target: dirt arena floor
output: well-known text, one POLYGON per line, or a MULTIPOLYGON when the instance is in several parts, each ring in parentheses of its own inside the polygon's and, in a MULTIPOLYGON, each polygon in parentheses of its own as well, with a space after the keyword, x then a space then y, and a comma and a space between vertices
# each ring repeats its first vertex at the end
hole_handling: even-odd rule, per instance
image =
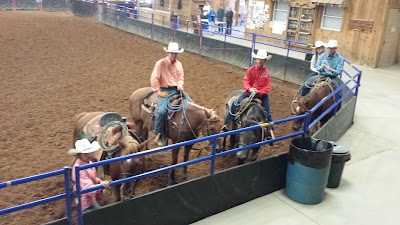
MULTIPOLYGON (((0 12, 0 124, 0 182, 60 169, 69 164, 70 158, 66 153, 72 146, 72 127, 74 115, 82 112, 97 111, 114 111, 129 118, 128 99, 135 89, 149 85, 149 78, 155 62, 165 55, 162 44, 109 27, 93 20, 60 13, 28 12, 0 12)), ((185 88, 195 102, 208 108, 217 109, 218 114, 223 118, 224 101, 229 92, 242 87, 242 81, 245 71, 233 66, 186 52, 178 56, 185 69, 185 88)), ((59 176, 32 183, 0 189, 0 209, 58 194, 63 193, 63 177, 59 176)), ((65 217, 65 201, 58 201, 0 217, 0 224, 38 224, 65 217)), ((273 80, 270 96, 273 116, 278 119, 290 116, 289 103, 293 94, 298 87, 278 80, 273 80)), ((166 186, 168 175, 167 173, 139 181, 136 194, 140 195, 166 186)), ((153 155, 154 161, 147 163, 149 170, 164 167, 170 165, 170 153, 153 155)), ((200 177, 209 173, 209 161, 188 167, 192 177, 200 177)), ((260 158, 287 151, 289 147, 289 140, 279 143, 279 148, 264 147, 260 158)), ((217 160, 217 171, 236 165, 236 160, 233 155, 217 160)), ((278 136, 292 132, 289 124, 276 126, 278 136)), ((177 170, 177 182, 182 181, 182 170, 177 170)), ((198 152, 192 151, 190 158, 195 158, 198 152)), ((205 156, 207 152, 203 151, 201 155, 205 156)))

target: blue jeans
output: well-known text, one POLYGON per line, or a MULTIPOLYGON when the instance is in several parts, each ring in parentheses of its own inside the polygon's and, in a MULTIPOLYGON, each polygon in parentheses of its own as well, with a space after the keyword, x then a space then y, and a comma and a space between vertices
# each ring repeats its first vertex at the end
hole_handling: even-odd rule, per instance
MULTIPOLYGON (((239 105, 241 101, 245 98, 250 96, 250 93, 245 92, 236 100, 232 104, 230 108, 230 112, 229 112, 229 110, 225 116, 224 125, 228 125, 230 121, 231 121, 233 116, 232 117, 231 112, 235 114, 237 107, 235 104, 236 101, 239 105)), ((266 112, 268 121, 272 121, 272 115, 270 109, 269 98, 268 94, 265 94, 258 98, 262 101, 262 106, 263 106, 266 112)))
MULTIPOLYGON (((155 130, 155 134, 162 133, 163 129, 164 131, 165 121, 165 117, 167 113, 168 109, 167 108, 169 100, 169 97, 166 98, 158 97, 158 109, 156 119, 155 130)), ((169 96, 178 92, 176 88, 161 88, 160 91, 163 92, 167 92, 169 96)))
POLYGON ((305 84, 306 81, 310 78, 319 74, 315 72, 310 72, 312 73, 308 74, 305 80, 305 81, 301 87, 299 92, 300 96, 305 96, 309 90, 309 89, 305 84))

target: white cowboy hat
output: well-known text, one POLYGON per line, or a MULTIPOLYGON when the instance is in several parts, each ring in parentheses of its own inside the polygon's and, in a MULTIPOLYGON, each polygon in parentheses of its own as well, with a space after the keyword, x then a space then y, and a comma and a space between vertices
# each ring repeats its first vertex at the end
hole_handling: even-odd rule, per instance
POLYGON ((96 141, 90 143, 88 139, 80 139, 82 140, 77 140, 75 143, 75 147, 74 149, 70 149, 68 152, 69 155, 76 155, 80 153, 90 153, 96 151, 100 149, 100 146, 98 142, 96 141))
POLYGON ((338 47, 337 40, 329 40, 328 45, 327 43, 327 48, 337 48, 338 47))
POLYGON ((178 43, 174 42, 170 42, 168 45, 168 49, 164 47, 164 51, 174 53, 183 53, 184 51, 183 47, 182 49, 179 49, 178 43))
POLYGON ((258 59, 263 59, 270 60, 272 57, 272 55, 268 55, 266 51, 267 50, 261 49, 260 48, 257 52, 257 53, 256 55, 253 51, 252 53, 252 57, 258 59))
POLYGON ((313 48, 325 47, 326 44, 324 42, 320 41, 316 41, 316 42, 313 48))

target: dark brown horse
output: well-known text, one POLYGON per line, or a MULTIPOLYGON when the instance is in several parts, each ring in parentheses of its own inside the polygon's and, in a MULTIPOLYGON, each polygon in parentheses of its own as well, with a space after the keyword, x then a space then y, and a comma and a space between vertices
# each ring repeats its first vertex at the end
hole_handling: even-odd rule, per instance
MULTIPOLYGON (((294 113, 297 115, 305 114, 316 105, 334 90, 328 85, 320 85, 311 89, 308 94, 300 97, 292 103, 292 108, 294 109, 294 113)), ((325 101, 312 115, 310 123, 320 116, 320 115, 334 103, 334 96, 325 101)), ((303 124, 303 120, 299 119, 294 121, 292 127, 293 131, 298 131, 302 128, 303 124)), ((322 126, 333 116, 332 110, 320 120, 320 126, 322 126)), ((317 127, 316 125, 316 129, 318 129, 317 127)))
MULTIPOLYGON (((108 146, 115 146, 119 149, 113 154, 113 157, 117 157, 135 153, 141 150, 146 146, 147 142, 140 143, 139 139, 133 130, 133 124, 127 122, 128 131, 123 129, 122 125, 117 125, 111 128, 110 129, 105 141, 108 146)), ((144 158, 134 158, 109 164, 109 173, 112 180, 116 180, 139 174, 145 170, 144 158)), ((77 115, 74 125, 73 138, 73 144, 77 140, 81 138, 87 124, 95 120, 100 116, 104 114, 104 112, 90 112, 88 113, 82 113, 77 115)), ((129 182, 126 182, 121 185, 115 186, 112 187, 113 202, 129 199, 133 196, 135 191, 136 181, 129 182)), ((102 150, 94 152, 94 160, 99 161, 104 159, 107 153, 102 150)), ((100 177, 101 177, 105 174, 99 173, 100 177)))
MULTIPOLYGON (((174 113, 171 118, 169 118, 167 123, 168 131, 168 136, 172 141, 174 143, 190 140, 197 138, 200 132, 205 136, 211 135, 219 133, 222 126, 220 119, 215 111, 206 108, 193 103, 189 103, 186 110, 186 118, 181 126, 182 110, 174 113)), ((155 121, 155 116, 151 123, 151 127, 149 127, 151 117, 150 113, 142 109, 142 104, 147 95, 152 92, 151 88, 146 87, 137 90, 130 96, 130 109, 131 115, 136 127, 136 129, 142 136, 143 140, 147 140, 148 138, 149 129, 154 129, 155 121)), ((177 164, 178 158, 179 148, 172 149, 172 165, 177 164)), ((168 185, 176 184, 175 177, 175 170, 170 171, 168 185)), ((185 146, 184 157, 185 162, 188 160, 190 151, 193 145, 185 146)), ((186 166, 183 170, 186 179, 189 179, 189 177, 186 166)), ((219 139, 217 148, 221 149, 221 142, 219 139)))

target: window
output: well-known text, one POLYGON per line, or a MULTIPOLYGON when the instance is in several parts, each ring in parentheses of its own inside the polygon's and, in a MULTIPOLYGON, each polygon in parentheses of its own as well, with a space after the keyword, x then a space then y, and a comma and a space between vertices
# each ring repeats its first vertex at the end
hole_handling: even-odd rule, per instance
POLYGON ((274 13, 273 20, 275 21, 279 21, 286 22, 287 20, 289 8, 289 4, 287 3, 279 2, 275 2, 274 13))
POLYGON ((322 17, 322 21, 321 28, 328 29, 332 30, 339 31, 341 30, 342 20, 344 9, 337 6, 328 6, 328 5, 324 7, 324 12, 322 17))

